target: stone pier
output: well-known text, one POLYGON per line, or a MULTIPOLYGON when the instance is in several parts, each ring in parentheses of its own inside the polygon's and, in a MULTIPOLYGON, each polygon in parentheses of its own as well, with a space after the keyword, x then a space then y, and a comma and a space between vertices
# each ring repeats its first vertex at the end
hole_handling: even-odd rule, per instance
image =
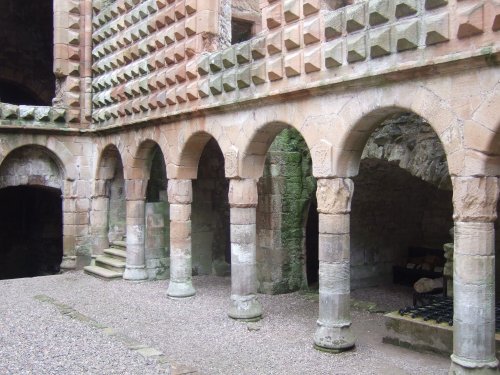
POLYGON ((180 298, 189 297, 195 295, 195 290, 192 283, 192 264, 191 241, 191 218, 192 188, 192 181, 188 179, 170 179, 168 182, 168 198, 170 205, 170 281, 167 293, 169 297, 180 298))
POLYGON ((137 281, 141 280, 145 280, 148 278, 145 266, 145 253, 144 249, 145 239, 145 203, 144 199, 140 199, 136 200, 127 200, 127 207, 126 230, 127 235, 126 242, 127 247, 126 266, 123 276, 124 279, 137 281))
POLYGON ((317 192, 319 219, 319 316, 314 341, 315 347, 320 350, 336 352, 347 350, 353 347, 355 343, 355 338, 351 329, 350 306, 350 240, 349 227, 351 201, 354 187, 352 180, 345 178, 322 179, 318 179, 317 192))
POLYGON ((496 210, 498 195, 498 179, 494 177, 454 177, 453 182, 453 194, 455 229, 454 270, 453 286, 454 290, 454 307, 453 350, 450 374, 495 374, 498 362, 495 356, 495 243, 494 222, 497 216, 496 210))
POLYGON ((262 313, 262 309, 257 297, 256 260, 256 228, 257 184, 255 180, 251 179, 231 179, 229 190, 230 218, 231 246, 231 306, 228 313, 230 317, 236 319, 249 320, 260 319, 262 313))

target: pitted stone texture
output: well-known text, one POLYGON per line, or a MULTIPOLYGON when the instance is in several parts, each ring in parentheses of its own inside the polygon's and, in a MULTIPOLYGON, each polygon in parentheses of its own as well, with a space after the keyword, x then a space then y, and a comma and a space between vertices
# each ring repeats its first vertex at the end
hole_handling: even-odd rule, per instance
POLYGON ((170 204, 188 204, 192 202, 192 180, 185 180, 169 179, 168 184, 168 199, 170 204))
POLYGON ((396 164, 413 175, 442 189, 452 190, 445 151, 441 142, 428 123, 420 117, 412 114, 404 114, 385 121, 384 126, 377 129, 371 134, 363 150, 362 159, 381 159, 396 164))
POLYGON ((496 210, 499 191, 498 180, 496 177, 452 177, 453 188, 454 218, 456 221, 469 222, 492 222, 497 219, 497 214, 496 210))
POLYGON ((251 179, 231 179, 230 184, 228 196, 229 198, 229 203, 231 207, 256 207, 258 202, 257 185, 255 180, 251 179))
POLYGON ((335 214, 350 213, 352 196, 354 189, 354 185, 351 179, 345 178, 334 178, 330 179, 320 178, 317 183, 317 191, 316 193, 318 205, 318 213, 335 214))

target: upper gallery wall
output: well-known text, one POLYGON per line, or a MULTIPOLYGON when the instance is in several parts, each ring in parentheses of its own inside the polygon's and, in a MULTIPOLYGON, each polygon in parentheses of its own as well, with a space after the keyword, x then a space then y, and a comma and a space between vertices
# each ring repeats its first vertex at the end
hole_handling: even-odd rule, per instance
POLYGON ((250 40, 229 46, 227 33, 231 15, 230 0, 120 0, 115 2, 93 1, 93 123, 100 128, 136 123, 209 108, 295 92, 307 93, 318 89, 362 80, 363 84, 376 85, 388 80, 412 78, 416 69, 494 55, 499 50, 497 32, 500 27, 500 5, 494 0, 471 1, 425 0, 381 0, 359 1, 342 8, 328 7, 323 0, 260 0, 261 22, 255 30, 261 30, 250 40))

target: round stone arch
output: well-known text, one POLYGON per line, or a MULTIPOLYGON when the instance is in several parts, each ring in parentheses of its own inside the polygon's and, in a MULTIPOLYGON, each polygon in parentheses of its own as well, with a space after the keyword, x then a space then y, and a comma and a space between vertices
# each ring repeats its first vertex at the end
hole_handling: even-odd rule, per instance
MULTIPOLYGON (((95 181, 103 180, 107 180, 112 179, 114 175, 114 171, 117 166, 117 162, 123 166, 123 159, 122 154, 116 144, 112 143, 107 143, 99 152, 99 157, 97 161, 95 173, 95 181)), ((94 193, 98 194, 101 192, 97 191, 94 193)))
MULTIPOLYGON (((423 116, 422 114, 411 109, 395 105, 391 105, 377 108, 366 113, 360 113, 359 116, 350 121, 351 125, 343 128, 339 128, 335 135, 337 139, 338 148, 334 148, 332 154, 332 170, 334 176, 343 177, 352 177, 358 174, 362 154, 365 146, 369 138, 376 128, 385 120, 398 114, 409 113, 413 113, 422 118, 429 124, 436 134, 444 149, 448 165, 450 175, 461 173, 464 167, 463 162, 463 153, 459 153, 462 158, 456 158, 455 155, 463 149, 461 137, 461 129, 457 128, 459 121, 453 113, 452 121, 447 125, 443 124, 436 125, 436 121, 444 117, 438 114, 434 117, 423 116)), ((344 121, 349 125, 349 116, 344 121)), ((354 109, 352 108, 347 110, 355 113, 354 109)))
POLYGON ((28 135, 25 137, 20 137, 14 138, 5 143, 0 143, 0 166, 6 157, 15 150, 24 147, 34 147, 46 150, 53 157, 60 169, 63 177, 66 181, 66 184, 70 183, 70 184, 77 180, 78 174, 74 160, 74 156, 65 144, 60 140, 54 137, 43 138, 32 135, 28 135))
POLYGON ((64 192, 65 182, 65 170, 64 165, 60 158, 52 151, 45 147, 31 144, 16 148, 10 151, 4 159, 0 161, 0 188, 11 186, 32 185, 44 186, 59 189, 64 192))
POLYGON ((500 176, 500 119, 498 115, 498 106, 500 102, 500 91, 498 90, 488 97, 474 113, 472 120, 466 123, 464 132, 467 146, 470 150, 469 152, 470 156, 474 156, 480 163, 475 162, 476 174, 479 172, 487 176, 500 176))
POLYGON ((272 121, 264 124, 256 128, 243 146, 243 154, 238 159, 238 174, 243 178, 248 178, 259 179, 263 174, 267 151, 278 134, 285 129, 292 128, 299 132, 302 137, 305 141, 312 158, 313 170, 318 169, 321 163, 315 160, 315 154, 320 156, 320 152, 313 152, 316 150, 327 148, 326 153, 330 153, 330 144, 322 139, 315 147, 311 147, 311 142, 308 136, 310 133, 304 133, 298 128, 286 122, 280 121, 272 121), (321 142, 325 142, 324 146, 321 142))
MULTIPOLYGON (((71 208, 64 199, 63 193, 71 188, 72 182, 66 180, 64 164, 54 152, 43 146, 31 144, 13 148, 0 163, 0 189, 2 193, 2 206, 5 212, 9 212, 8 223, 16 228, 24 228, 19 230, 9 230, 4 227, 0 236, 5 246, 3 255, 12 261, 11 266, 16 268, 15 264, 26 263, 36 264, 36 267, 45 267, 50 263, 49 273, 57 272, 62 268, 74 268, 76 259, 75 254, 75 238, 71 226, 75 219, 74 213, 69 212, 71 208), (29 215, 23 215, 27 210, 29 215), (9 199, 5 201, 7 195, 9 199)), ((4 215, 0 221, 7 223, 4 215)), ((37 276, 29 273, 23 276, 37 276)))
POLYGON ((203 130, 203 131, 198 130, 186 135, 185 140, 179 147, 180 151, 178 155, 173 157, 171 162, 167 164, 167 172, 168 178, 177 179, 188 179, 192 180, 197 178, 199 160, 206 145, 212 137, 217 143, 225 157, 226 160, 229 152, 228 147, 220 142, 213 134, 208 131, 203 130))
POLYGON ((104 249, 109 248, 109 241, 121 240, 126 231, 125 228, 125 220, 124 171, 122 159, 122 154, 118 148, 114 143, 106 143, 104 147, 100 150, 96 165, 95 176, 93 187, 92 202, 92 208, 90 216, 90 229, 92 236, 92 253, 95 255, 100 255, 104 249))
POLYGON ((124 163, 124 172, 126 183, 127 199, 144 199, 146 192, 148 182, 150 177, 151 167, 154 155, 154 151, 157 147, 161 151, 163 160, 166 167, 168 160, 165 145, 163 146, 154 140, 147 138, 142 140, 138 146, 130 151, 125 158, 124 163))

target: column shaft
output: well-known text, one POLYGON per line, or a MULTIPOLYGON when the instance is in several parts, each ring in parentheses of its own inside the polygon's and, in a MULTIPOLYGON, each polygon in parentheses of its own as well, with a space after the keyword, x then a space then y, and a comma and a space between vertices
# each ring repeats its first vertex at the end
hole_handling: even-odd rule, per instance
POLYGON ((145 267, 145 204, 144 198, 140 200, 127 200, 126 235, 127 233, 126 243, 127 247, 126 266, 123 278, 127 280, 144 280, 148 279, 145 267))
POLYGON ((495 373, 498 362, 495 356, 495 243, 494 221, 497 215, 496 211, 498 195, 498 179, 494 177, 453 177, 453 197, 455 226, 454 231, 454 270, 453 275, 454 311, 452 364, 450 368, 450 374, 484 374, 495 373))
POLYGON ((192 282, 191 220, 192 180, 169 180, 168 185, 168 197, 170 205, 170 281, 167 293, 170 297, 179 298, 189 297, 195 295, 195 291, 192 282))
POLYGON ((236 319, 249 320, 260 319, 262 312, 262 308, 257 298, 256 257, 256 222, 257 188, 255 180, 248 179, 244 180, 231 180, 229 192, 230 214, 231 248, 231 306, 228 313, 230 317, 236 319))
POLYGON ((97 196, 92 198, 92 209, 90 218, 91 224, 92 248, 92 255, 98 255, 102 254, 103 249, 109 248, 108 229, 108 214, 109 198, 106 196, 97 196))
POLYGON ((76 269, 76 247, 77 243, 76 239, 77 235, 77 227, 75 219, 76 201, 76 197, 72 196, 63 196, 63 235, 63 256, 61 264, 61 269, 76 269), (73 219, 67 219, 73 217, 73 219))
POLYGON ((335 352, 339 352, 352 348, 355 343, 355 338, 351 330, 350 307, 350 242, 349 225, 350 217, 349 213, 353 187, 351 179, 318 179, 318 189, 317 193, 319 217, 319 317, 317 321, 317 329, 313 339, 317 349, 335 352))

